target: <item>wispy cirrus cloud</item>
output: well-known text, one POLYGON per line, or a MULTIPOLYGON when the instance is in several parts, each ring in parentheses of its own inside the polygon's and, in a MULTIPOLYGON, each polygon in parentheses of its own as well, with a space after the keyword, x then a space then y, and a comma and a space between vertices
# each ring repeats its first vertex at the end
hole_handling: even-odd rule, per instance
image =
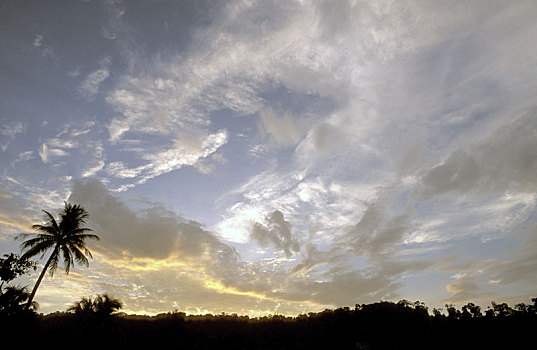
POLYGON ((100 68, 88 74, 81 84, 79 85, 78 90, 81 97, 88 101, 90 101, 94 99, 99 90, 100 85, 110 76, 110 69, 111 61, 108 57, 100 60, 100 68))
POLYGON ((201 139, 195 139, 194 143, 183 138, 177 138, 173 146, 163 150, 159 150, 153 154, 148 154, 143 151, 140 157, 146 163, 136 167, 129 167, 124 163, 120 161, 112 162, 107 165, 105 169, 108 174, 119 179, 133 179, 133 182, 122 185, 118 188, 119 192, 125 190, 138 184, 142 184, 151 179, 178 169, 184 166, 195 166, 216 152, 222 146, 227 142, 227 132, 224 130, 220 130, 215 133, 201 137, 197 135, 201 139))
POLYGON ((3 120, 1 124, 1 129, 0 133, 3 137, 0 141, 0 149, 5 152, 10 143, 18 136, 16 135, 23 133, 25 129, 24 123, 17 121, 7 121, 3 120))

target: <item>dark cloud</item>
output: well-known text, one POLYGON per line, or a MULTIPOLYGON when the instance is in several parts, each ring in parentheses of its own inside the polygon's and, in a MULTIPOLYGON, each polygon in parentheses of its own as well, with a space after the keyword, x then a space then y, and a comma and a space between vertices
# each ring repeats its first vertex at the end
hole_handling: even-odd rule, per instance
POLYGON ((409 214, 407 213, 391 217, 382 209, 382 205, 372 204, 368 206, 359 222, 347 232, 344 244, 352 249, 356 254, 368 256, 372 260, 382 259, 389 256, 389 253, 393 253, 396 245, 402 241, 403 234, 408 230, 407 222, 409 214))
POLYGON ((455 151, 443 162, 427 171, 420 180, 422 194, 428 197, 449 192, 461 193, 474 192, 500 192, 508 190, 515 191, 535 191, 537 187, 537 133, 537 111, 533 109, 525 115, 505 124, 475 146, 455 151))
POLYGON ((481 290, 478 284, 474 281, 472 277, 466 276, 462 276, 452 283, 446 286, 447 291, 452 294, 449 300, 453 302, 463 302, 471 300, 480 294, 481 290))
POLYGON ((258 223, 254 223, 251 232, 251 237, 261 245, 265 247, 272 244, 278 251, 283 251, 288 257, 299 250, 299 243, 292 237, 291 228, 291 224, 285 220, 283 213, 277 210, 266 216, 265 225, 258 223))
POLYGON ((86 182, 74 180, 73 189, 69 201, 80 204, 88 210, 95 232, 102 236, 99 245, 100 249, 114 256, 125 255, 158 259, 164 259, 174 255, 181 257, 199 257, 208 252, 215 253, 214 259, 219 261, 219 256, 228 258, 236 254, 234 250, 220 242, 216 237, 209 232, 204 230, 199 223, 186 220, 159 205, 144 209, 132 209, 119 199, 115 197, 98 181, 92 178, 86 182))
POLYGON ((533 225, 522 233, 524 238, 522 241, 521 247, 518 252, 518 257, 514 259, 495 261, 489 264, 488 269, 491 273, 493 280, 499 284, 504 286, 516 283, 522 283, 535 286, 537 283, 537 274, 534 272, 537 271, 537 225, 533 225))
POLYGON ((357 303, 377 301, 383 299, 389 299, 395 296, 395 291, 400 287, 399 283, 395 282, 390 278, 382 274, 367 274, 362 271, 350 271, 332 276, 328 281, 317 281, 310 279, 300 279, 289 283, 288 288, 284 296, 286 299, 310 301, 321 304, 343 306, 351 306, 357 303))

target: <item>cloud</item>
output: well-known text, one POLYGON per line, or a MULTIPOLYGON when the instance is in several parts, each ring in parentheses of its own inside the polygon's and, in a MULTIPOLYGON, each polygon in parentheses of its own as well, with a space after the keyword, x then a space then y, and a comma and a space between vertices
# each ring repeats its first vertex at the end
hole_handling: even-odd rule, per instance
POLYGON ((237 250, 222 242, 198 223, 184 219, 154 203, 151 207, 144 209, 132 209, 119 199, 111 195, 99 181, 91 179, 85 182, 75 180, 69 201, 80 204, 90 212, 90 225, 101 238, 99 242, 92 243, 91 250, 97 252, 95 272, 89 276, 89 280, 83 279, 79 283, 89 283, 88 288, 99 287, 125 297, 129 309, 149 311, 156 310, 169 309, 174 302, 185 303, 185 310, 194 305, 211 310, 246 310, 249 302, 252 309, 257 304, 256 310, 264 307, 273 312, 279 303, 293 310, 292 302, 265 296, 271 285, 265 282, 275 275, 268 270, 263 273, 254 266, 249 266, 239 261, 237 250), (158 299, 170 304, 163 305, 153 302, 158 299), (260 276, 254 277, 253 271, 258 271, 260 276), (146 295, 151 295, 151 300, 144 299, 146 295))
POLYGON ((446 290, 453 295, 448 300, 455 302, 462 302, 470 300, 480 294, 480 287, 474 282, 472 278, 467 276, 464 276, 457 279, 452 283, 451 283, 446 286, 446 290))
POLYGON ((516 252, 516 258, 508 258, 491 262, 485 266, 486 270, 490 273, 491 279, 502 286, 506 286, 518 283, 533 285, 537 282, 537 278, 534 273, 537 266, 537 224, 534 224, 518 234, 522 236, 520 248, 516 252))
POLYGON ((88 177, 92 177, 97 173, 103 169, 105 165, 105 162, 102 160, 96 160, 94 164, 89 166, 89 167, 82 172, 80 176, 84 178, 88 177))
POLYGON ((287 257, 290 257, 293 253, 299 251, 299 243, 292 237, 291 228, 291 224, 285 220, 283 213, 277 209, 275 211, 266 216, 264 225, 256 222, 252 225, 251 237, 261 245, 265 247, 272 244, 278 251, 283 251, 287 257))
POLYGON ((17 121, 6 121, 2 120, 0 133, 3 137, 0 141, 0 149, 5 152, 10 143, 16 138, 18 134, 24 133, 25 129, 24 123, 17 121))
POLYGON ((35 34, 33 44, 36 48, 37 47, 41 46, 43 42, 44 36, 40 34, 35 34))
POLYGON ((95 138, 99 131, 96 132, 96 123, 91 121, 86 121, 76 124, 71 123, 63 124, 55 136, 45 139, 38 150, 38 154, 44 164, 53 163, 57 158, 77 156, 84 159, 86 164, 88 164, 88 169, 82 170, 82 174, 87 174, 90 168, 93 173, 97 172, 97 168, 103 160, 104 156, 104 147, 101 141, 95 138), (85 157, 89 155, 89 159, 85 157))
POLYGON ((400 287, 399 283, 393 281, 388 277, 381 274, 366 274, 360 271, 351 271, 332 275, 328 281, 317 281, 310 279, 296 281, 292 283, 286 296, 292 300, 311 300, 320 304, 340 306, 351 306, 357 303, 367 302, 375 302, 380 300, 393 299, 396 297, 395 291, 400 287))
POLYGON ((110 65, 110 58, 106 58, 100 61, 101 66, 100 68, 87 75, 83 82, 82 82, 78 88, 78 92, 84 99, 89 101, 93 100, 98 92, 100 86, 110 75, 109 67, 110 65))
MULTIPOLYGON (((438 282, 457 298, 478 296, 493 288, 509 288, 514 296, 518 287, 534 281, 535 247, 526 229, 534 227, 537 162, 536 153, 535 80, 536 46, 527 44, 537 33, 534 4, 496 1, 457 3, 342 1, 335 6, 331 1, 191 3, 152 12, 140 23, 137 3, 104 2, 108 17, 91 25, 93 36, 117 57, 102 60, 84 72, 84 62, 60 64, 56 67, 76 67, 79 97, 91 101, 103 95, 105 104, 98 117, 69 113, 75 120, 46 135, 56 125, 53 119, 39 130, 38 150, 16 149, 13 158, 26 159, 36 155, 57 178, 27 171, 30 162, 3 169, 22 189, 6 192, 8 205, 19 196, 32 213, 44 206, 53 208, 67 199, 67 176, 98 177, 113 191, 127 190, 153 179, 143 190, 156 195, 162 192, 157 177, 190 166, 207 175, 203 181, 218 178, 222 191, 230 190, 218 199, 216 216, 199 208, 188 208, 203 217, 223 218, 214 226, 218 236, 234 242, 249 260, 241 262, 235 249, 202 225, 179 216, 157 203, 124 202, 121 198, 136 192, 110 194, 100 183, 76 181, 71 197, 89 205, 94 227, 104 238, 96 244, 101 275, 90 280, 101 287, 119 291, 135 309, 168 310, 172 304, 188 300, 203 309, 223 306, 219 299, 247 308, 275 308, 279 302, 290 310, 302 302, 309 307, 372 301, 418 290, 411 275, 422 272, 425 280, 445 256, 458 263, 468 260, 473 266, 464 268, 456 281, 438 282), (240 175, 217 171, 227 157, 226 168, 240 170, 240 175), (165 21, 165 16, 181 13, 187 21, 165 21), (480 249, 465 252, 469 241, 480 249), (469 270, 482 269, 484 280, 469 270), (91 118, 93 125, 79 122, 91 118), (495 283, 485 287, 487 278, 495 283)), ((30 123, 2 123, 0 146, 5 153, 13 140, 35 131, 30 123)), ((53 32, 26 35, 34 53, 68 52, 61 45, 49 46, 55 40, 53 32)), ((13 231, 25 216, 6 209, 3 219, 13 231)), ((199 199, 211 203, 217 194, 204 191, 199 199)))
POLYGON ((106 252, 112 256, 122 256, 145 257, 157 259, 164 259, 174 255, 183 256, 201 256, 210 245, 219 243, 209 232, 203 230, 200 225, 194 222, 188 221, 161 207, 154 207, 142 210, 132 210, 124 203, 110 194, 104 186, 96 180, 91 179, 86 182, 75 181, 69 201, 83 205, 91 215, 91 222, 96 225, 95 230, 101 237, 99 244, 99 249, 106 252))
POLYGON ((63 157, 68 155, 70 154, 63 149, 59 148, 51 148, 46 144, 48 143, 42 143, 41 147, 38 151, 40 157, 43 163, 47 164, 48 163, 54 159, 59 157, 63 157))
POLYGON ((2 228, 2 232, 0 235, 0 241, 4 240, 8 238, 13 238, 7 233, 14 233, 18 230, 27 231, 31 228, 31 220, 23 211, 23 202, 15 196, 18 195, 5 190, 0 190, 0 225, 2 228))
POLYGON ((291 116, 287 114, 280 117, 278 117, 274 111, 268 107, 259 112, 260 119, 260 128, 266 133, 272 136, 275 141, 280 145, 285 146, 292 146, 298 143, 300 135, 291 116))
POLYGON ((34 151, 27 151, 19 153, 19 155, 17 159, 19 161, 26 161, 34 158, 34 151))
POLYGON ((144 183, 149 180, 156 177, 181 168, 184 166, 199 166, 200 162, 213 154, 227 142, 227 132, 224 130, 220 130, 214 133, 206 135, 196 135, 197 138, 192 135, 186 134, 175 141, 173 146, 163 150, 158 150, 153 153, 148 153, 144 152, 141 157, 146 163, 132 168, 126 166, 124 162, 118 161, 112 162, 107 165, 106 170, 108 174, 120 179, 135 179, 135 182, 120 186, 118 190, 124 190, 135 185, 144 183))
POLYGON ((537 190, 537 181, 534 175, 537 171, 537 139, 535 135, 537 131, 537 119, 535 109, 532 109, 525 115, 503 125, 480 142, 464 150, 460 149, 452 153, 445 161, 429 170, 420 178, 423 194, 427 196, 437 195, 449 192, 466 193, 471 191, 475 192, 532 191, 537 190))
POLYGON ((86 161, 86 165, 85 169, 81 173, 80 177, 91 177, 101 171, 105 166, 105 149, 102 141, 97 140, 95 141, 89 141, 84 143, 84 147, 83 152, 90 155, 90 159, 86 161))
MULTIPOLYGON (((257 295, 260 303, 278 300, 281 304, 290 307, 294 302, 311 303, 318 305, 348 305, 363 300, 373 301, 381 297, 394 296, 400 285, 395 278, 405 272, 423 268, 423 263, 419 264, 409 261, 390 261, 378 266, 356 270, 345 262, 356 254, 350 250, 322 252, 310 244, 306 246, 307 258, 296 261, 292 260, 280 265, 266 265, 262 262, 241 262, 235 249, 222 242, 198 223, 184 219, 158 205, 143 209, 131 209, 118 198, 113 196, 97 180, 75 181, 69 201, 82 204, 90 213, 92 227, 101 237, 101 241, 95 243, 97 251, 117 267, 124 263, 126 268, 151 271, 151 265, 164 274, 168 269, 158 261, 175 266, 186 275, 187 281, 195 275, 195 271, 213 278, 209 285, 221 290, 226 290, 225 294, 239 294, 257 295)), ((263 224, 255 223, 251 234, 259 243, 273 246, 288 256, 299 250, 298 242, 294 239, 289 222, 285 220, 282 212, 276 210, 269 214, 263 224)), ((145 279, 144 290, 152 289, 145 279)), ((171 294, 174 284, 167 285, 171 294)), ((388 227, 397 226, 391 222, 388 227)))

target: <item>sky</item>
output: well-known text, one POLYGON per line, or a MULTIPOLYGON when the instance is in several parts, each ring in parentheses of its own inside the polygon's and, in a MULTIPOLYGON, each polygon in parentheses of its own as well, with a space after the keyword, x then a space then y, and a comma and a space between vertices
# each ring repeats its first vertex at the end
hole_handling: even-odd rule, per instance
MULTIPOLYGON (((66 201, 83 206, 91 214, 87 224, 102 240, 87 242, 93 256, 89 268, 76 266, 67 276, 60 270, 43 280, 35 299, 43 312, 64 311, 78 299, 108 293, 123 301, 126 313, 154 314, 176 310, 194 314, 227 312, 254 316, 274 314, 292 315, 385 300, 424 301, 430 308, 472 302, 486 307, 490 302, 527 303, 537 295, 537 6, 536 1, 292 1, 130 1, 0 1, 0 254, 19 253, 21 241, 14 238, 43 220, 43 209, 57 214, 66 201)), ((14 282, 31 288, 41 269, 14 282)))

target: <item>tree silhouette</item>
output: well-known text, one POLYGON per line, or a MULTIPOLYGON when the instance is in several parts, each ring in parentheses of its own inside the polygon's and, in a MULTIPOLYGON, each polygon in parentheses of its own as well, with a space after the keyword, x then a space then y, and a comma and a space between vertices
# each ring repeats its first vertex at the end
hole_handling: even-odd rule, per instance
POLYGON ((460 318, 461 314, 461 311, 457 310, 453 304, 445 304, 446 310, 448 313, 448 317, 451 318, 456 319, 460 318))
POLYGON ((108 316, 117 311, 123 307, 123 303, 119 300, 115 298, 111 297, 107 294, 97 296, 94 302, 94 307, 97 314, 104 316, 108 316))
POLYGON ((79 301, 74 303, 72 306, 67 309, 67 311, 72 312, 78 315, 96 315, 102 317, 107 317, 111 315, 116 312, 123 307, 123 303, 118 299, 112 297, 105 293, 106 294, 99 295, 98 294, 94 301, 90 298, 83 298, 79 301))
POLYGON ((35 262, 20 258, 17 254, 12 253, 8 254, 4 254, 4 258, 0 258, 0 293, 4 284, 4 283, 8 283, 14 279, 18 276, 26 273, 31 268, 36 269, 36 264, 35 262))
POLYGON ((481 307, 470 302, 463 306, 462 307, 462 316, 467 318, 470 317, 481 317, 482 315, 481 311, 481 307))
MULTIPOLYGON (((5 288, 5 291, 0 293, 0 315, 11 316, 24 311, 25 309, 24 305, 26 304, 28 299, 30 295, 26 287, 21 287, 9 286, 5 288)), ((32 302, 29 308, 35 310, 38 308, 38 303, 32 302)))
POLYGON ((497 304, 496 302, 492 301, 491 303, 493 312, 495 316, 501 317, 505 317, 513 315, 513 309, 510 308, 507 303, 503 303, 497 304))
POLYGON ((31 236, 35 237, 23 242, 21 246, 25 252, 21 258, 26 259, 41 254, 41 259, 46 252, 52 249, 52 252, 47 261, 40 275, 37 280, 28 300, 27 307, 29 308, 31 304, 42 279, 49 268, 52 277, 58 266, 60 255, 63 259, 66 274, 68 274, 75 261, 83 265, 90 266, 87 257, 92 258, 91 252, 86 248, 85 239, 99 239, 98 235, 85 233, 92 230, 88 228, 81 227, 86 221, 90 214, 79 205, 73 205, 66 202, 64 207, 60 214, 59 224, 52 214, 44 210, 46 223, 42 225, 36 224, 31 227, 39 233, 31 234, 24 234, 17 236, 24 238, 31 236))
POLYGON ((66 311, 73 312, 78 315, 85 315, 94 313, 94 306, 93 302, 91 298, 87 298, 83 297, 80 301, 76 302, 71 306, 66 311))

